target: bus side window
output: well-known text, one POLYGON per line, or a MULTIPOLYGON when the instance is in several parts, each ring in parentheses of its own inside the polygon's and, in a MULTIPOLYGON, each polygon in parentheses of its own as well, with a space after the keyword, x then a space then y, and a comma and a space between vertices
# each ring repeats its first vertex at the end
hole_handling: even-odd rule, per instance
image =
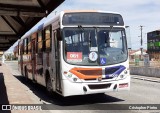
POLYGON ((28 37, 28 54, 32 53, 31 52, 31 39, 32 38, 28 37))
POLYGON ((54 40, 53 38, 54 42, 55 52, 55 58, 57 58, 57 32, 54 32, 54 40))
POLYGON ((19 52, 20 48, 20 41, 18 41, 18 51, 17 52, 19 56, 20 54, 20 50, 19 52))
POLYGON ((38 53, 42 52, 42 47, 43 43, 42 36, 42 31, 39 31, 38 33, 37 46, 38 46, 37 49, 38 53))
POLYGON ((22 54, 28 54, 28 38, 26 38, 23 40, 23 44, 24 48, 23 46, 24 49, 24 53, 22 54))
MULTIPOLYGON (((31 41, 32 45, 33 46, 34 46, 34 54, 35 53, 37 53, 37 48, 36 44, 37 46, 36 40, 37 42, 37 32, 36 32, 31 35, 31 39, 32 43, 31 41), (33 45, 33 43, 34 43, 34 44, 33 45)), ((32 48, 33 48, 33 47, 32 47, 32 48)))
POLYGON ((46 50, 44 51, 51 51, 51 26, 50 26, 46 28, 44 33, 46 34, 44 34, 45 38, 44 36, 45 40, 44 38, 45 45, 44 49, 46 50))
POLYGON ((26 40, 26 54, 28 54, 28 37, 26 40))
POLYGON ((23 43, 24 45, 23 44, 24 47, 24 54, 26 54, 26 40, 25 38, 23 43))
POLYGON ((19 50, 20 48, 19 54, 22 55, 23 53, 23 40, 21 40, 20 43, 19 50))

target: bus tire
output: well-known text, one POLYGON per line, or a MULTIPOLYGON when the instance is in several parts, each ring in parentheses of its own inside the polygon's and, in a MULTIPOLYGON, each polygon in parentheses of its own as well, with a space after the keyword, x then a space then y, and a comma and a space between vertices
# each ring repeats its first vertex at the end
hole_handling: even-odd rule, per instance
POLYGON ((46 78, 46 89, 49 95, 50 95, 50 97, 53 92, 52 84, 50 76, 48 75, 46 78))
POLYGON ((24 77, 25 75, 25 80, 28 81, 28 75, 27 68, 25 66, 25 70, 24 77))

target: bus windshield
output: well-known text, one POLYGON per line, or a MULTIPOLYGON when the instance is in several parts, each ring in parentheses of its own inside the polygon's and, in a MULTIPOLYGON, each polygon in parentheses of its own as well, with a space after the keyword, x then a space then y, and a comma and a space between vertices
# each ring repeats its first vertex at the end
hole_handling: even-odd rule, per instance
POLYGON ((127 51, 126 40, 125 32, 124 28, 111 28, 107 27, 99 28, 91 28, 83 27, 71 28, 67 27, 63 29, 63 33, 64 55, 64 59, 67 63, 75 65, 81 65, 86 66, 93 65, 97 66, 102 65, 110 65, 120 63, 125 61, 126 60, 127 60, 128 55, 127 51))

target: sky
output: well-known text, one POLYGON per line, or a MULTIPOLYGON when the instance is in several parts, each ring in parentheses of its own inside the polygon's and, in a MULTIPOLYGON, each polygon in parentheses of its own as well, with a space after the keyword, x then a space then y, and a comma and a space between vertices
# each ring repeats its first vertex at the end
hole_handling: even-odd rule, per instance
POLYGON ((144 26, 142 31, 143 41, 143 48, 147 49, 147 33, 152 31, 160 29, 160 0, 65 0, 62 4, 55 9, 50 15, 51 16, 59 13, 60 11, 65 10, 85 10, 89 9, 94 10, 100 10, 116 12, 120 13, 122 15, 126 26, 129 26, 129 30, 126 31, 129 32, 131 40, 131 44, 129 44, 130 47, 135 50, 140 48, 141 47, 140 40, 141 31, 139 25, 144 26))
POLYGON ((65 0, 61 5, 52 12, 53 14, 58 13, 63 10, 71 10, 75 9, 75 10, 79 9, 86 10, 84 9, 98 10, 111 11, 120 13, 122 15, 126 26, 130 26, 129 27, 128 33, 130 30, 131 45, 132 49, 138 49, 141 47, 140 40, 141 31, 139 25, 144 26, 142 31, 143 41, 143 48, 147 49, 147 33, 152 31, 160 29, 160 0, 65 0))

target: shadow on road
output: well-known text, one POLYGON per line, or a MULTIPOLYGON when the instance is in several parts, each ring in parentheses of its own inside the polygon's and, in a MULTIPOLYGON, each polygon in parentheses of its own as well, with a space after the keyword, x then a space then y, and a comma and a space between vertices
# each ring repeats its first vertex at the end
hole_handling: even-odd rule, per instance
POLYGON ((40 98, 40 100, 42 100, 49 103, 60 106, 67 106, 84 105, 92 104, 103 103, 110 103, 115 102, 124 101, 124 100, 104 94, 97 94, 87 95, 77 96, 65 97, 65 98, 59 95, 54 93, 52 96, 48 96, 46 91, 45 87, 42 86, 34 83, 31 82, 33 81, 26 81, 24 77, 22 76, 18 76, 14 75, 15 77, 25 85, 31 89, 29 90, 32 90, 34 94, 40 98))
MULTIPOLYGON (((11 111, 7 110, 9 111, 1 111, 2 110, 2 106, 1 105, 8 105, 9 103, 8 97, 7 94, 6 87, 4 81, 4 77, 3 73, 0 73, 0 109, 0 113, 2 112, 3 113, 11 113, 11 111)), ((4 109, 5 109, 5 108, 4 107, 4 109)))

